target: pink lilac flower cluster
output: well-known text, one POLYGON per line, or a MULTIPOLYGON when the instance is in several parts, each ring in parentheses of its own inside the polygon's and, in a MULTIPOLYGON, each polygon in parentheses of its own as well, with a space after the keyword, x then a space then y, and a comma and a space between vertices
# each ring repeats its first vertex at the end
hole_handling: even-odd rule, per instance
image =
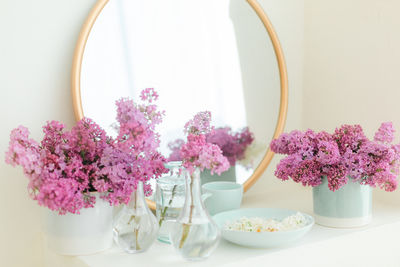
POLYGON ((192 134, 197 135, 206 134, 212 131, 214 128, 211 124, 211 112, 207 111, 203 111, 196 114, 193 118, 186 123, 184 127, 184 132, 187 134, 192 134))
POLYGON ((158 94, 151 87, 142 91, 141 98, 145 103, 139 105, 130 99, 122 99, 117 102, 117 117, 119 133, 111 149, 106 150, 102 160, 103 168, 101 172, 104 176, 113 181, 114 185, 113 188, 118 188, 118 190, 113 190, 112 198, 108 198, 112 204, 128 203, 132 190, 136 189, 139 181, 143 181, 145 194, 148 195, 152 192, 151 187, 147 182, 153 178, 158 178, 169 170, 164 167, 165 159, 158 151, 159 143, 160 145, 159 135, 155 130, 157 125, 161 123, 164 112, 158 111, 157 106, 151 103, 157 100, 158 94))
MULTIPOLYGON (((230 166, 235 166, 236 161, 243 159, 245 154, 246 148, 251 145, 254 140, 254 135, 249 131, 248 127, 244 128, 239 131, 235 132, 229 127, 220 127, 212 130, 206 134, 206 142, 218 145, 222 151, 224 156, 229 160, 230 166)), ((177 139, 169 144, 169 147, 172 151, 169 158, 170 161, 177 161, 181 160, 180 153, 181 146, 185 142, 181 139, 177 139)))
POLYGON ((329 189, 334 191, 339 189, 350 180, 374 187, 378 186, 387 191, 394 191, 397 187, 398 182, 397 177, 400 172, 400 144, 395 145, 391 144, 394 139, 394 129, 391 122, 383 123, 375 135, 373 142, 367 138, 360 125, 344 125, 336 129, 333 134, 322 132, 316 133, 312 130, 308 130, 304 132, 298 131, 283 134, 278 138, 272 141, 270 147, 273 152, 288 155, 281 160, 276 169, 275 174, 278 178, 285 180, 292 179, 296 182, 301 183, 305 186, 317 186, 321 184, 323 177, 327 177, 329 189))
POLYGON ((95 190, 94 185, 90 181, 96 180, 100 166, 100 159, 104 149, 110 145, 103 130, 90 119, 83 119, 76 124, 70 131, 65 131, 65 126, 59 122, 53 121, 49 122, 43 127, 44 137, 40 144, 29 138, 29 132, 27 128, 21 126, 11 132, 11 138, 8 151, 6 153, 6 162, 14 166, 18 165, 22 166, 25 174, 29 179, 28 189, 32 198, 38 201, 40 205, 45 206, 62 214, 69 212, 76 213, 82 208, 92 207, 95 203, 95 199, 89 192, 95 190))
MULTIPOLYGON (((158 137, 154 130, 156 124, 160 123, 162 115, 151 105, 136 105, 132 101, 124 99, 117 102, 119 127, 120 132, 116 140, 108 137, 103 129, 90 119, 85 118, 78 122, 70 131, 66 131, 64 125, 55 121, 48 122, 43 128, 44 137, 40 144, 29 138, 29 132, 27 128, 21 126, 11 132, 9 148, 6 154, 6 163, 16 166, 20 164, 29 180, 28 189, 31 197, 41 205, 62 214, 69 213, 79 213, 79 209, 93 207, 97 198, 90 192, 100 192, 100 197, 115 205, 128 202, 132 192, 136 187, 139 180, 145 183, 150 179, 158 177, 167 171, 164 167, 165 159, 156 151, 159 143, 158 137)), ((144 99, 150 103, 148 97, 155 96, 151 89, 147 89, 144 99)), ((146 185, 147 193, 151 189, 146 185)))
POLYGON ((200 112, 194 116, 194 118, 185 124, 185 133, 187 133, 187 142, 180 145, 180 158, 182 159, 183 165, 190 173, 193 173, 197 167, 202 171, 205 169, 209 169, 213 175, 215 173, 220 174, 229 168, 229 162, 221 150, 218 145, 207 142, 206 135, 211 132, 213 128, 211 125, 211 112, 200 112))

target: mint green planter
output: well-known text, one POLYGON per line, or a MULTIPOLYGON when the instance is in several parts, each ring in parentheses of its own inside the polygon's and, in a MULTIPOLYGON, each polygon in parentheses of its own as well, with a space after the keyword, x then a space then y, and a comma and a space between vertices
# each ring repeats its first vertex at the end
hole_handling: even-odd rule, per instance
POLYGON ((367 185, 362 185, 357 182, 353 182, 350 178, 348 183, 338 190, 334 192, 329 189, 327 179, 324 177, 321 185, 313 188, 313 203, 315 219, 316 223, 324 226, 342 228, 360 227, 366 225, 371 222, 372 204, 372 188, 367 185))

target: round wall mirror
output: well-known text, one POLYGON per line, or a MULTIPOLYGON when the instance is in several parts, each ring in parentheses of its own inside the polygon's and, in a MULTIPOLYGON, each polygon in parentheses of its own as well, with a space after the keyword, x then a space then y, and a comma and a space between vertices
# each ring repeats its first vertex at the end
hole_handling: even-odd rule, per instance
MULTIPOLYGON (((123 97, 128 97, 138 100, 141 89, 154 88, 159 94, 158 104, 160 109, 165 111, 166 116, 158 130, 161 136, 160 152, 167 157, 172 152, 167 145, 184 136, 183 129, 185 123, 200 111, 211 111, 214 126, 218 128, 230 127, 232 132, 240 131, 246 127, 254 134, 254 140, 246 151, 246 158, 240 163, 232 164, 236 181, 243 184, 245 191, 258 179, 268 165, 273 155, 268 148, 269 142, 283 131, 287 108, 287 75, 283 54, 276 34, 266 14, 256 0, 206 0, 198 1, 176 0, 99 0, 88 17, 82 29, 75 51, 72 74, 72 89, 74 109, 77 121, 85 116, 93 119, 111 135, 116 135, 113 125, 116 117, 115 101, 123 97)), ((154 207, 154 202, 149 200, 150 207, 154 207)))

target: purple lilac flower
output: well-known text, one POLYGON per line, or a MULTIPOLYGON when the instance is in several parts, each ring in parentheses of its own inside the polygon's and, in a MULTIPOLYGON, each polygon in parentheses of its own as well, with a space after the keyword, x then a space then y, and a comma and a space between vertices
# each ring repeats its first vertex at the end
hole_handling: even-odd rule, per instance
POLYGON ((169 157, 168 156, 168 161, 182 161, 181 150, 182 145, 186 142, 182 139, 176 139, 175 141, 171 142, 168 144, 168 148, 172 151, 169 157))
MULTIPOLYGON (((213 144, 218 145, 222 151, 224 156, 229 160, 230 166, 235 166, 236 162, 244 158, 245 152, 248 146, 252 144, 254 140, 254 136, 247 127, 235 132, 229 127, 219 127, 221 128, 216 128, 206 135, 206 141, 213 144)), ((172 152, 167 160, 172 161, 183 160, 180 154, 180 150, 184 142, 183 140, 177 139, 169 144, 168 146, 172 152)))
MULTIPOLYGON (((28 190, 32 199, 37 200, 39 204, 62 214, 69 213, 79 213, 79 209, 91 207, 95 204, 95 197, 89 193, 95 191, 102 193, 101 197, 115 205, 128 202, 132 191, 136 188, 138 181, 143 181, 147 195, 152 191, 148 181, 153 178, 157 178, 168 171, 164 166, 165 160, 157 150, 159 145, 159 137, 154 128, 161 122, 163 113, 158 111, 155 105, 143 104, 139 105, 128 99, 122 99, 117 102, 117 120, 119 124, 119 134, 116 140, 108 137, 103 129, 90 119, 84 118, 75 125, 70 131, 66 131, 64 125, 55 121, 48 122, 43 128, 44 137, 40 145, 35 141, 29 138, 29 132, 27 128, 21 126, 11 132, 9 148, 6 154, 6 163, 16 166, 20 164, 29 180, 28 190)), ((156 100, 158 96, 154 90, 146 89, 142 94, 142 98, 150 103, 156 100)))
POLYGON ((336 129, 333 135, 333 137, 336 141, 338 145, 340 152, 343 153, 348 149, 356 153, 364 143, 368 141, 367 137, 364 134, 362 127, 359 125, 344 125, 339 128, 336 129))
POLYGON ((213 131, 206 136, 207 142, 218 145, 223 152, 223 154, 228 160, 231 166, 235 166, 236 161, 243 159, 245 152, 246 148, 254 141, 254 137, 247 127, 242 129, 237 132, 233 132, 230 127, 226 127, 222 128, 218 128, 213 131))
POLYGON ((300 162, 302 161, 302 157, 300 155, 292 154, 293 155, 289 155, 281 160, 278 164, 276 169, 275 174, 278 178, 284 181, 289 179, 289 178, 294 176, 295 170, 300 162))
POLYGON ((339 189, 346 184, 347 184, 348 180, 348 175, 346 166, 341 162, 336 163, 338 164, 329 165, 325 165, 321 168, 322 170, 322 175, 328 178, 328 186, 330 190, 335 191, 339 189))
POLYGON ((321 184, 322 180, 322 175, 321 171, 320 166, 316 161, 308 159, 299 162, 299 164, 295 166, 292 177, 293 180, 298 183, 302 183, 305 186, 317 186, 321 184))
POLYGON ((159 97, 158 93, 153 89, 155 88, 147 88, 141 91, 141 96, 140 96, 142 101, 148 101, 150 103, 154 102, 152 101, 157 101, 158 97, 159 97))
POLYGON ((185 125, 185 130, 188 134, 187 138, 187 142, 182 145, 180 150, 180 154, 183 162, 183 166, 191 173, 193 173, 197 167, 202 171, 205 169, 209 169, 212 175, 214 173, 220 174, 229 168, 229 161, 223 154, 221 150, 217 145, 207 142, 206 135, 212 129, 210 121, 211 121, 211 114, 208 112, 200 112, 191 120, 185 125))
POLYGON ((288 155, 287 157, 281 160, 277 167, 275 174, 279 179, 286 180, 291 179, 304 185, 316 186, 320 184, 323 176, 327 178, 330 190, 334 191, 339 189, 350 180, 375 187, 378 186, 387 191, 392 191, 396 189, 398 184, 397 177, 400 172, 400 144, 392 145, 394 129, 391 123, 383 123, 375 136, 374 141, 367 140, 360 125, 345 125, 335 130, 334 134, 331 135, 325 132, 316 133, 310 130, 304 132, 294 131, 288 134, 286 133, 271 142, 271 150, 277 153, 288 155))
POLYGON ((38 143, 34 140, 29 138, 29 130, 22 126, 20 126, 12 131, 10 137, 10 141, 8 150, 6 152, 5 158, 5 162, 13 166, 20 165, 23 169, 25 174, 31 179, 37 179, 37 177, 41 172, 41 165, 39 164, 40 154, 40 148, 38 143))
POLYGON ((336 142, 332 141, 320 141, 318 144, 318 151, 316 155, 316 159, 319 163, 329 165, 333 165, 339 162, 340 160, 340 154, 338 146, 336 142))
POLYGON ((380 127, 376 133, 375 132, 374 140, 375 142, 379 142, 388 144, 393 142, 394 140, 394 136, 395 130, 392 124, 392 122, 384 122, 386 123, 382 123, 380 127))
POLYGON ((205 112, 200 112, 195 115, 193 119, 188 121, 185 125, 184 128, 185 133, 189 135, 192 134, 198 135, 201 134, 206 134, 210 133, 213 129, 213 128, 210 123, 211 121, 211 112, 207 111, 203 111, 205 112))
POLYGON ((297 130, 295 130, 288 134, 283 134, 278 138, 271 142, 271 150, 275 152, 275 153, 291 155, 294 154, 298 154, 305 158, 312 158, 315 153, 317 144, 316 140, 316 134, 311 130, 307 130, 306 132, 302 132, 297 130))

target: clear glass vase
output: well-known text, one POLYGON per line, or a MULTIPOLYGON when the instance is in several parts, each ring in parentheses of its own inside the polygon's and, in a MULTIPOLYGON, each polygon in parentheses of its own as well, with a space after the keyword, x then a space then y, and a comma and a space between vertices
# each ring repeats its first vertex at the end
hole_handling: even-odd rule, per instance
POLYGON ((201 190, 200 171, 197 169, 193 174, 187 175, 186 182, 186 194, 184 206, 179 216, 173 226, 170 233, 170 239, 176 250, 180 253, 182 257, 188 260, 200 260, 208 258, 219 244, 221 234, 219 229, 206 210, 202 201, 201 190))
POLYGON ((169 236, 171 228, 178 217, 184 205, 185 199, 185 177, 187 172, 182 171, 182 162, 178 161, 173 161, 165 164, 165 167, 169 169, 169 173, 157 180, 156 189, 156 215, 160 229, 158 233, 158 240, 165 243, 170 243, 169 236))
POLYGON ((157 236, 158 230, 158 223, 155 216, 149 209, 145 199, 145 195, 143 189, 143 183, 139 182, 136 190, 132 193, 130 201, 118 214, 114 223, 114 240, 118 246, 128 253, 136 253, 146 251, 154 242, 157 236))

